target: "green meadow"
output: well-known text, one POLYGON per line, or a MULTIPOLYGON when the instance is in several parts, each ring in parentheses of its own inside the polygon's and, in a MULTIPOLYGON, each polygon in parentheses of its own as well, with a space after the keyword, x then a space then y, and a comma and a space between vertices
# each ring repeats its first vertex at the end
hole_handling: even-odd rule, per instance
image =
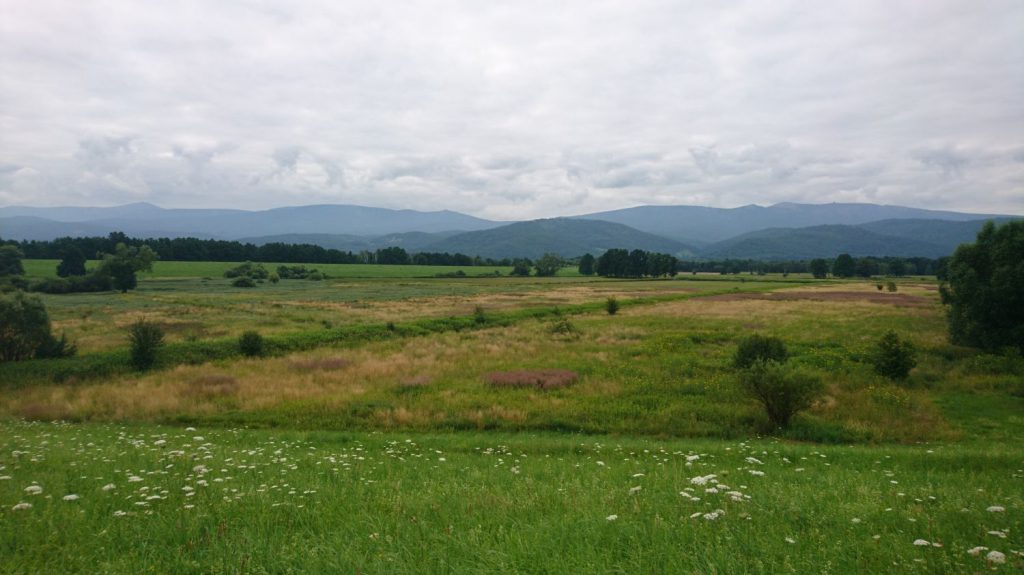
MULTIPOLYGON (((269 573, 308 572, 397 573, 973 573, 1024 569, 1024 361, 1017 353, 987 354, 949 344, 935 281, 902 278, 895 293, 876 289, 876 283, 773 276, 694 276, 642 281, 578 277, 432 277, 443 270, 402 270, 416 266, 318 266, 332 277, 324 281, 288 280, 234 289, 214 264, 159 262, 131 293, 43 295, 55 327, 80 345, 77 357, 0 366, 0 573, 80 572, 269 573), (752 333, 776 335, 787 343, 791 364, 824 380, 826 392, 786 430, 772 429, 760 406, 741 393, 731 361, 739 339, 752 333), (894 382, 873 372, 872 347, 888 329, 915 344, 917 365, 906 381, 894 382), (135 372, 127 362, 126 326, 140 318, 158 324, 168 334, 153 371, 135 372), (265 355, 245 357, 237 337, 249 329, 265 336, 265 355), (551 385, 504 385, 517 377, 554 378, 551 385), (610 296, 621 304, 615 316, 604 309, 610 296)), ((30 261, 29 274, 42 276, 51 263, 30 261)))

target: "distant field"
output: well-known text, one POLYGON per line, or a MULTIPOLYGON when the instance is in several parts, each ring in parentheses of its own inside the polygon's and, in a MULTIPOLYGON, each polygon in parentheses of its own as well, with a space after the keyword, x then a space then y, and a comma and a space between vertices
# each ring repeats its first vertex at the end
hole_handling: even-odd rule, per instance
MULTIPOLYGON (((439 274, 453 273, 460 270, 471 276, 499 273, 507 276, 511 267, 473 266, 441 266, 350 264, 300 264, 310 268, 315 268, 334 278, 401 278, 432 277, 439 274)), ((226 270, 237 266, 240 262, 195 262, 159 261, 154 264, 153 272, 143 274, 139 277, 160 278, 200 278, 204 277, 221 278, 226 270)), ((56 270, 59 260, 24 260, 26 275, 34 277, 56 277, 56 270)), ((297 264, 262 263, 269 271, 273 271, 280 265, 301 265, 297 264)), ((559 275, 577 275, 575 271, 565 268, 559 275)), ((97 262, 91 261, 86 265, 90 270, 97 262)))

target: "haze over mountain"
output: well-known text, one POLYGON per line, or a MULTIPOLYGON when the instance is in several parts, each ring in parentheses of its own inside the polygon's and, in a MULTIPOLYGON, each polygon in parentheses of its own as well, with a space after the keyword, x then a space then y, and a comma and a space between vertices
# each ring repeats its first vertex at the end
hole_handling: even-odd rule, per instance
POLYGON ((577 217, 621 223, 651 233, 690 243, 702 243, 715 242, 751 232, 771 228, 798 228, 833 224, 852 225, 891 219, 924 219, 962 221, 1001 217, 993 214, 977 214, 931 210, 900 206, 854 203, 802 204, 787 202, 766 207, 751 205, 728 209, 697 206, 644 206, 584 215, 577 217))
POLYGON ((345 205, 298 206, 259 211, 162 209, 151 204, 141 203, 106 208, 54 208, 0 207, 0 238, 42 240, 65 236, 96 236, 119 230, 133 237, 191 237, 237 240, 253 243, 310 243, 351 252, 397 246, 410 251, 456 252, 487 257, 537 257, 549 251, 569 257, 616 247, 671 253, 683 257, 788 259, 792 258, 833 257, 839 253, 938 257, 952 252, 958 244, 971 240, 986 219, 1006 219, 1013 216, 993 216, 870 204, 783 204, 726 209, 697 206, 645 206, 566 218, 507 223, 486 220, 451 211, 424 212, 345 205))

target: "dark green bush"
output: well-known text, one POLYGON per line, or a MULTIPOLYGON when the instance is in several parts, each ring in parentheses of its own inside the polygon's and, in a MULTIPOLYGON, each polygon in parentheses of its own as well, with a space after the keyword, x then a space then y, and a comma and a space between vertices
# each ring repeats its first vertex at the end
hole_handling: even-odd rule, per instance
POLYGON ((224 272, 224 278, 231 278, 248 277, 254 280, 261 279, 268 279, 269 273, 262 264, 257 264, 246 262, 224 272))
POLYGON ((264 339, 257 331, 246 331, 239 337, 239 348, 242 354, 249 357, 258 357, 264 355, 265 351, 265 344, 264 339))
POLYGON ((323 273, 313 270, 315 271, 310 272, 306 279, 313 281, 321 281, 325 279, 325 275, 323 273))
POLYGON ((619 311, 620 307, 619 303, 615 297, 608 297, 605 303, 605 309, 609 315, 615 315, 619 311))
POLYGON ((39 359, 43 359, 62 358, 74 356, 77 352, 77 346, 67 339, 66 334, 62 333, 59 339, 50 334, 44 339, 36 349, 35 353, 35 357, 39 359))
POLYGON ((744 392, 762 405, 773 427, 787 427, 795 414, 808 408, 822 395, 824 388, 820 378, 808 372, 793 370, 782 364, 769 360, 755 360, 750 366, 740 372, 739 381, 744 392))
POLYGON ((892 281, 888 281, 886 285, 886 288, 888 292, 896 292, 898 288, 896 283, 892 281))
POLYGON ((483 324, 487 322, 487 318, 485 314, 484 310, 482 306, 477 305, 474 309, 473 317, 476 324, 483 324))
POLYGON ((129 327, 130 355, 131 365, 137 370, 142 371, 150 369, 155 364, 157 351, 163 345, 164 331, 157 325, 140 319, 129 327))
POLYGON ((233 280, 231 284, 232 286, 240 288, 252 288, 256 287, 256 283, 251 277, 245 276, 240 276, 233 280))
POLYGON ((785 344, 780 338, 773 336, 764 336, 757 334, 753 334, 742 339, 739 344, 734 357, 733 364, 735 368, 745 369, 751 367, 756 361, 771 361, 784 364, 788 358, 788 354, 785 344))
POLYGON ((915 349, 912 343, 906 340, 901 340, 895 332, 891 330, 886 332, 876 346, 871 355, 871 359, 875 372, 891 379, 897 380, 906 379, 916 363, 915 356, 915 349))
POLYGON ((49 316, 42 301, 37 296, 28 296, 22 292, 16 292, 11 296, 0 296, 0 361, 17 361, 30 359, 36 355, 38 349, 47 345, 48 341, 52 339, 49 316))

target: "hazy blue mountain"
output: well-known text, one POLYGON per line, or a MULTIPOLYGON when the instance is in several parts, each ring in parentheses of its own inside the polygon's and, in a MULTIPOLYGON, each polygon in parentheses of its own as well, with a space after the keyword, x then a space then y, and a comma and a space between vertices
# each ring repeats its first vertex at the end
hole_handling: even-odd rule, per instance
POLYGON ((673 240, 639 231, 620 224, 590 220, 557 218, 514 223, 492 229, 458 234, 424 247, 425 251, 458 253, 491 258, 520 257, 537 258, 548 252, 557 253, 565 257, 572 257, 589 253, 598 255, 611 248, 640 249, 671 254, 692 256, 693 250, 689 246, 673 240))
MULTIPOLYGON (((61 237, 107 236, 112 229, 105 225, 92 222, 63 222, 50 220, 32 216, 14 216, 12 217, 0 217, 0 238, 18 240, 50 240, 61 237)), ((147 232, 146 237, 175 237, 187 235, 154 229, 147 232)))
MULTIPOLYGON (((947 251, 946 255, 952 254, 956 247, 963 243, 971 243, 975 241, 977 233, 988 219, 964 221, 899 219, 885 220, 863 224, 858 227, 883 235, 915 240, 931 243, 941 247, 947 251)), ((998 224, 1014 218, 992 218, 998 224)))
MULTIPOLYGON (((280 208, 260 211, 192 209, 164 209, 148 204, 131 204, 109 208, 38 208, 16 207, 0 208, 0 218, 16 216, 32 216, 54 221, 88 223, 102 235, 114 231, 122 231, 131 236, 141 237, 166 236, 173 237, 190 236, 204 238, 234 239, 266 235, 295 234, 343 234, 359 236, 374 236, 411 232, 470 231, 491 228, 502 224, 450 211, 423 212, 412 210, 396 210, 348 205, 318 205, 280 208)), ((0 236, 7 237, 1 228, 0 236)))
POLYGON ((985 214, 973 214, 884 205, 849 203, 815 204, 782 203, 767 207, 752 205, 729 209, 694 206, 644 206, 584 215, 578 218, 616 222, 650 233, 690 243, 703 242, 707 243, 720 241, 754 231, 771 228, 798 228, 832 224, 855 225, 882 220, 901 219, 935 219, 956 221, 975 220, 992 217, 1005 217, 985 214))
POLYGON ((390 247, 401 247, 410 253, 422 251, 431 244, 461 232, 439 232, 435 233, 415 232, 408 232, 374 237, 359 236, 340 234, 287 234, 241 238, 237 241, 259 245, 270 243, 303 244, 313 244, 326 248, 357 252, 365 250, 370 251, 390 247))
POLYGON ((933 258, 949 255, 956 248, 911 238, 880 234, 858 226, 836 225, 825 225, 803 228, 772 228, 748 233, 705 247, 700 254, 707 259, 794 259, 833 258, 842 253, 848 253, 856 257, 869 256, 899 256, 906 257, 921 256, 933 258))

